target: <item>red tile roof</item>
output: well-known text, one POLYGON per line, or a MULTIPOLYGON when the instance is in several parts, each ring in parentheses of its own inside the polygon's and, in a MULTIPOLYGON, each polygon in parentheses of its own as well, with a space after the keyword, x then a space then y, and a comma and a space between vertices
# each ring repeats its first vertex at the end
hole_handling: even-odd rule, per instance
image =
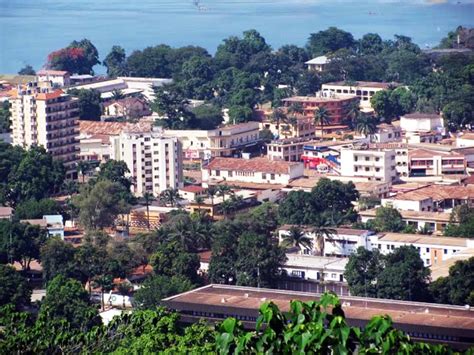
POLYGON ((216 157, 208 164, 207 169, 210 170, 238 171, 257 172, 284 174, 288 174, 292 166, 300 165, 302 163, 279 161, 271 161, 266 158, 257 158, 249 159, 216 157))
POLYGON ((86 134, 97 135, 106 135, 108 136, 121 134, 123 131, 132 132, 144 132, 151 131, 152 127, 152 121, 141 121, 136 123, 118 122, 106 122, 90 121, 80 120, 79 125, 80 133, 86 134))
POLYGON ((39 100, 48 100, 58 98, 65 93, 61 90, 55 90, 54 92, 48 93, 40 93, 36 95, 36 99, 39 100))
POLYGON ((51 70, 41 70, 36 73, 38 75, 44 76, 42 75, 61 75, 63 76, 68 74, 68 72, 67 71, 51 70))
POLYGON ((181 190, 186 192, 197 193, 202 192, 206 189, 201 186, 191 185, 190 186, 186 186, 180 189, 181 190))

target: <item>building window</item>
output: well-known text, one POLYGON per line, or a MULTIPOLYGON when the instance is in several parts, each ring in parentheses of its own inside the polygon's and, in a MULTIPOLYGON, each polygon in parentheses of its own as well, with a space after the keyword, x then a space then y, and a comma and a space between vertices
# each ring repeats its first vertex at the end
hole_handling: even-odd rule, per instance
POLYGON ((262 179, 265 179, 263 180, 267 179, 266 173, 262 173, 262 179))
POLYGON ((220 176, 220 170, 216 170, 215 173, 216 176, 220 176))
POLYGON ((271 174, 270 177, 271 180, 275 180, 275 174, 271 174))
POLYGON ((444 249, 444 254, 447 254, 448 252, 448 250, 446 249, 444 249))
POLYGON ((429 253, 430 252, 430 248, 426 248, 426 252, 429 253))
POLYGON ((370 159, 370 157, 366 156, 365 159, 365 161, 369 161, 370 159))

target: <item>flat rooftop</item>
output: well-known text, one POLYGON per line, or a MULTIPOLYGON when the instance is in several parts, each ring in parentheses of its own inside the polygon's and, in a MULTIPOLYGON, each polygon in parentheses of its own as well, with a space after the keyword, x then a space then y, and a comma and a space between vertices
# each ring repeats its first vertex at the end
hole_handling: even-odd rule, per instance
POLYGON ((325 102, 334 102, 351 101, 355 98, 351 97, 343 96, 340 97, 334 96, 329 97, 323 96, 316 97, 318 96, 296 96, 288 98, 281 100, 284 102, 312 102, 316 103, 325 102))
POLYGON ((462 247, 466 248, 468 245, 468 241, 474 241, 474 239, 453 237, 447 237, 429 236, 417 234, 388 233, 383 233, 381 238, 379 238, 379 241, 390 242, 394 242, 412 244, 420 244, 434 246, 443 246, 462 247))
POLYGON ((400 84, 393 82, 394 83, 381 82, 359 81, 353 83, 349 82, 342 81, 339 81, 335 82, 331 82, 323 84, 323 86, 336 86, 355 87, 374 88, 387 89, 391 86, 397 86, 400 84))
MULTIPOLYGON (((415 327, 424 326, 440 328, 447 328, 457 335, 474 335, 474 310, 466 309, 465 307, 415 302, 357 297, 344 297, 340 298, 347 320, 366 322, 376 315, 389 315, 393 320, 395 324, 400 323, 411 325, 415 327)), ((317 300, 322 295, 303 292, 258 288, 212 284, 164 299, 164 303, 171 308, 182 310, 216 310, 217 308, 229 313, 248 310, 252 310, 256 313, 261 304, 267 301, 273 301, 283 312, 288 312, 291 300, 312 301, 317 300)))

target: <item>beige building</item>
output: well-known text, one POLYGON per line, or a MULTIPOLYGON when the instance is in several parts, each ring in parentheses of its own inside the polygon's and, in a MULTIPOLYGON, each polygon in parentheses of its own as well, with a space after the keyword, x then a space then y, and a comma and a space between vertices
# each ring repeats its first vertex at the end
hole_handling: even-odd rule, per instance
POLYGON ((53 86, 62 87, 71 85, 70 84, 70 75, 67 71, 49 70, 41 70, 36 73, 39 82, 51 82, 53 86))
POLYGON ((302 156, 304 152, 303 147, 311 141, 309 139, 301 138, 289 138, 287 139, 274 140, 267 144, 267 156, 269 160, 278 161, 286 161, 297 162, 302 161, 302 156))
POLYGON ((304 167, 303 163, 279 161, 271 161, 266 158, 243 159, 239 158, 224 158, 220 157, 212 159, 208 165, 202 167, 202 180, 204 184, 213 184, 224 180, 230 184, 233 182, 240 182, 258 184, 277 184, 286 185, 292 180, 304 175, 304 167))
POLYGON ((124 131, 118 136, 111 138, 112 146, 112 158, 116 160, 125 161, 130 171, 130 176, 133 180, 132 192, 137 196, 141 196, 146 192, 152 193, 156 196, 168 188, 179 189, 182 185, 183 176, 182 173, 182 156, 181 145, 177 138, 163 136, 161 132, 156 131, 134 132, 130 132, 124 131))
POLYGON ((67 170, 67 177, 71 178, 75 176, 76 155, 79 149, 77 139, 78 133, 78 100, 66 94, 61 89, 53 89, 50 82, 31 82, 12 91, 10 96, 12 121, 12 132, 13 144, 26 148, 36 145, 44 147, 54 158, 62 161, 67 170))
POLYGON ((360 148, 354 147, 350 148, 343 148, 341 151, 340 163, 341 167, 340 171, 342 176, 359 177, 363 177, 370 181, 377 181, 392 182, 396 180, 397 176, 395 165, 395 151, 393 150, 360 148))
POLYGON ((238 124, 225 126, 211 130, 166 130, 163 135, 177 137, 181 143, 185 158, 192 159, 208 159, 212 157, 229 156, 233 156, 239 153, 246 148, 260 143, 259 132, 259 122, 248 122, 238 124))
POLYGON ((335 82, 327 83, 322 85, 322 92, 330 92, 341 95, 345 95, 354 97, 355 96, 360 98, 360 106, 363 111, 373 111, 370 100, 376 92, 388 89, 389 87, 399 85, 395 83, 369 82, 361 81, 353 83, 340 81, 341 82, 335 82))

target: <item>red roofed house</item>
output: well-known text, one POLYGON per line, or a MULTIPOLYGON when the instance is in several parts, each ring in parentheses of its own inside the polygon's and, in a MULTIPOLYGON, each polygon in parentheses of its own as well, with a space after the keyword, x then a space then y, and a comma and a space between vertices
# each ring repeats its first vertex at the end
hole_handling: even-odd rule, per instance
POLYGON ((256 158, 250 159, 215 157, 207 166, 203 166, 202 173, 202 179, 204 184, 215 183, 226 181, 230 183, 235 182, 239 182, 259 184, 277 184, 286 185, 292 180, 301 177, 304 173, 304 167, 303 163, 297 162, 275 161, 271 161, 266 158, 256 158))
POLYGON ((207 191, 206 189, 201 186, 193 185, 189 185, 191 186, 186 186, 179 189, 178 191, 181 197, 189 201, 195 201, 196 196, 205 196, 207 191))

